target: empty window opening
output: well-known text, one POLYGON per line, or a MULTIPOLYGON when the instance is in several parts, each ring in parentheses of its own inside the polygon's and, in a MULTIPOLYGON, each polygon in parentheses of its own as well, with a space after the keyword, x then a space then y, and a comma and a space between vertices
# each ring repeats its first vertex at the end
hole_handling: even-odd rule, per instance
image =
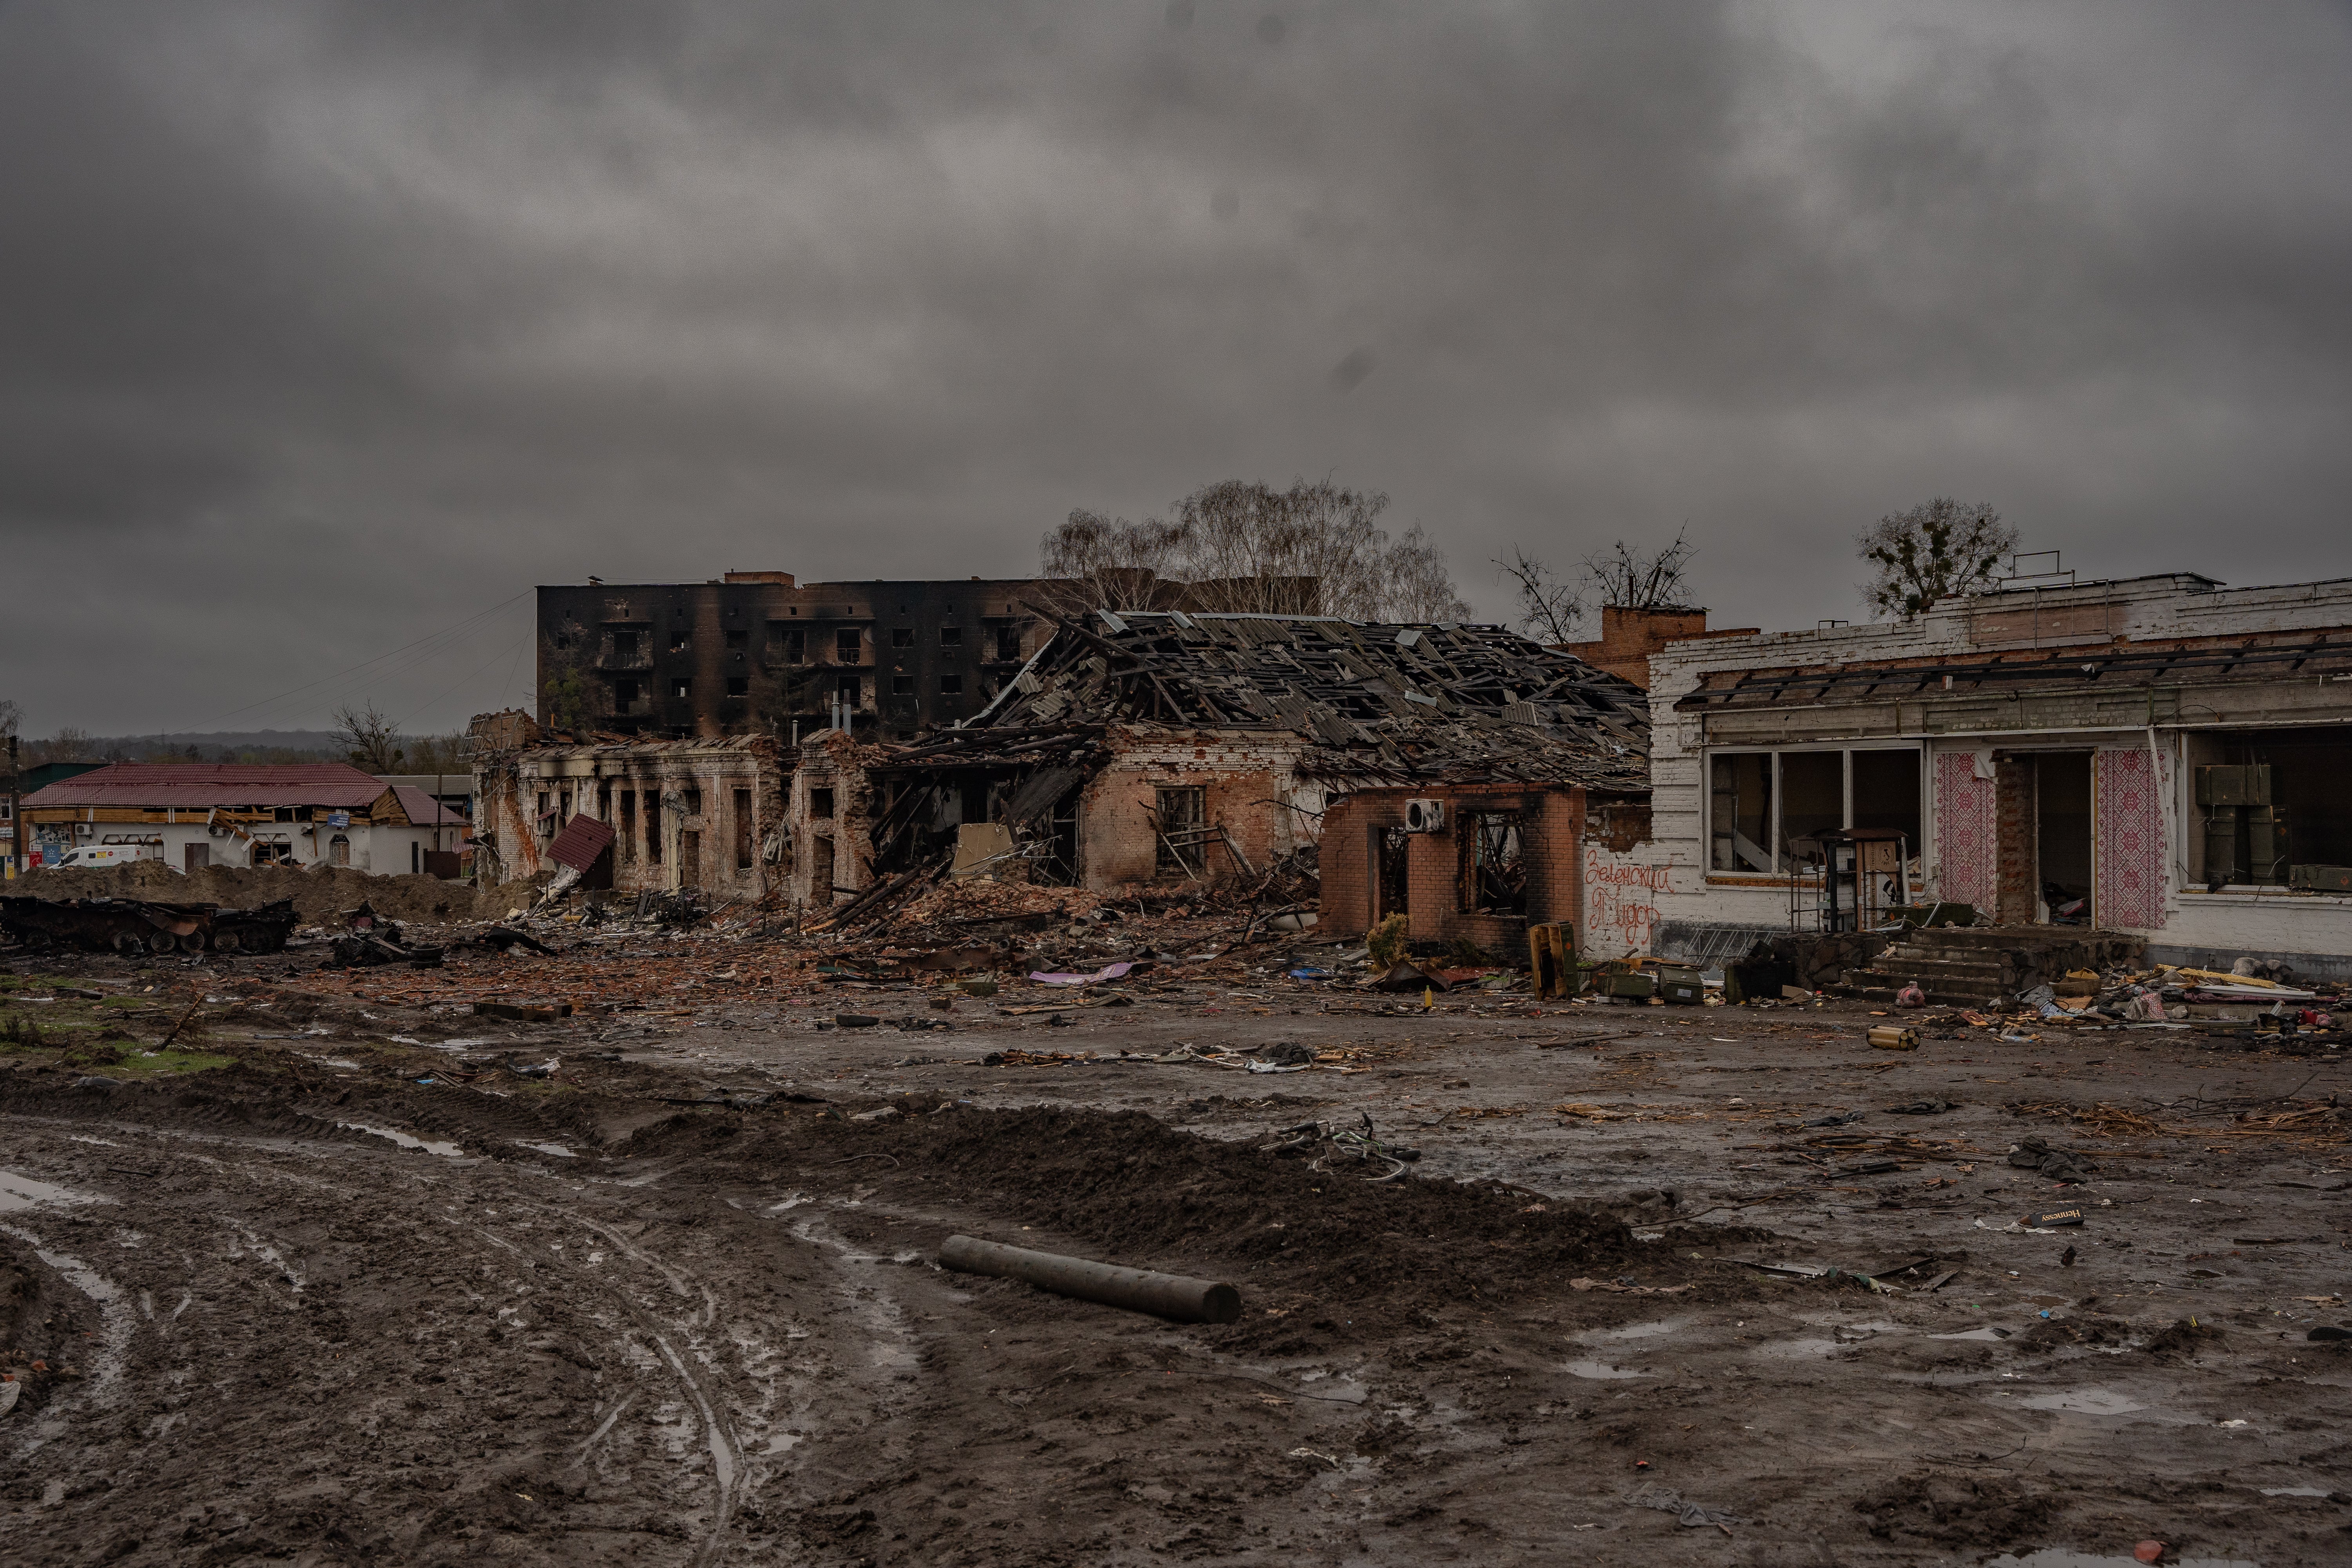
POLYGON ((1462 905, 1463 912, 1522 917, 1527 913, 1527 869, 1522 850, 1522 820, 1519 813, 1469 813, 1461 836, 1463 846, 1462 905))
POLYGON ((942 694, 950 695, 961 694, 962 689, 962 676, 959 673, 944 673, 940 678, 940 689, 942 694))
POLYGON ((915 678, 908 675, 895 675, 892 679, 892 695, 897 696, 911 696, 915 694, 915 678))
POLYGON ((848 705, 855 707, 861 701, 862 689, 860 679, 854 677, 841 678, 836 684, 837 696, 848 705))
POLYGON ((740 871, 750 870, 754 866, 753 845, 754 826, 751 790, 736 789, 731 792, 732 819, 736 870, 740 871))
POLYGON ((1002 662, 1015 662, 1021 659, 1020 633, 1017 627, 1012 626, 999 627, 996 633, 996 658, 1002 662))
POLYGON ((616 837, 620 848, 620 856, 625 858, 634 858, 636 853, 635 834, 635 791, 620 791, 618 805, 618 832, 616 837))
POLYGON ((673 630, 669 644, 669 652, 676 654, 690 651, 691 642, 691 634, 688 628, 681 626, 673 630))
POLYGON ((836 632, 836 662, 843 664, 856 664, 860 662, 862 654, 862 635, 855 629, 848 629, 836 632))
POLYGON ((814 837, 812 844, 810 902, 820 906, 832 904, 836 899, 835 840, 829 835, 814 837))
POLYGON ((1820 833, 1844 826, 1844 752, 1836 751, 1785 752, 1779 755, 1780 811, 1779 868, 1785 872, 1820 862, 1823 854, 1819 844, 1802 842, 1820 833))
POLYGON ((640 700, 640 683, 634 679, 618 679, 614 683, 614 700, 616 711, 625 713, 632 710, 640 700))
POLYGON ((739 651, 748 648, 748 632, 738 629, 729 629, 724 634, 724 645, 727 649, 739 651))
POLYGON ((1905 835, 1906 853, 1916 857, 1921 846, 1921 752, 1912 749, 1859 750, 1849 752, 1852 785, 1852 828, 1893 830, 1905 835))
POLYGON ((725 680, 725 695, 731 699, 740 699, 748 698, 750 691, 750 682, 748 677, 728 677, 725 680))
POLYGON ((782 629, 775 640, 782 662, 796 665, 807 663, 807 642, 805 629, 782 629))
POLYGON ((2189 735, 2188 752, 2193 802, 2187 858, 2192 881, 2214 891, 2233 884, 2287 885, 2316 891, 2341 891, 2352 879, 2352 795, 2344 783, 2352 773, 2352 726, 2316 726, 2305 730, 2189 735))
POLYGON ((960 647, 961 644, 961 627, 952 626, 947 626, 940 627, 940 640, 941 647, 960 647))
POLYGON ((670 694, 673 699, 684 700, 691 697, 691 679, 685 677, 672 678, 670 684, 670 694))
POLYGON ((698 788, 683 791, 684 813, 689 816, 700 816, 703 805, 702 792, 698 788))
POLYGON ((1412 837, 1402 826, 1372 828, 1372 842, 1374 905, 1371 915, 1373 924, 1391 914, 1409 912, 1409 862, 1412 837))
POLYGON ((1726 872, 1769 873, 1772 868, 1770 844, 1772 818, 1772 756, 1769 753, 1717 754, 1711 760, 1710 815, 1711 869, 1726 872))
POLYGON ((679 865, 681 886, 689 887, 700 887, 700 833, 696 830, 684 830, 681 834, 679 865))
POLYGON ((835 813, 834 791, 829 787, 813 787, 809 793, 811 817, 818 819, 831 819, 835 813))
POLYGON ((1206 860, 1202 841, 1205 831, 1205 788, 1202 786, 1159 787, 1155 793, 1155 822, 1158 841, 1155 858, 1155 869, 1195 875, 1206 860))
POLYGON ((642 636, 634 630, 613 633, 614 658, 616 664, 625 667, 637 663, 642 654, 642 636))
POLYGON ((892 637, 892 647, 900 649, 910 648, 914 646, 914 628, 906 626, 893 628, 892 637))

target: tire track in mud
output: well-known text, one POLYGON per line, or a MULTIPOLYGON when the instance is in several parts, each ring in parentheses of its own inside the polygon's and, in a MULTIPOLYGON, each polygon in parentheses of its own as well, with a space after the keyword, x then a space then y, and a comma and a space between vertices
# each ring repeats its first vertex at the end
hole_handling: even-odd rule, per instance
MULTIPOLYGON (((278 1331, 274 1310, 295 1311, 337 1289, 336 1272, 310 1257, 317 1232, 349 1219, 374 1262, 397 1255, 411 1280, 431 1282, 425 1300, 457 1313, 495 1308, 501 1299, 535 1302, 534 1311, 576 1335, 609 1339, 614 1327, 652 1351, 649 1368, 630 1354, 614 1370, 641 1384, 651 1367, 699 1424, 712 1486, 706 1500, 689 1465, 683 1485, 621 1484, 640 1495, 674 1498, 686 1549, 676 1560, 706 1568, 731 1554, 740 1506, 766 1467, 750 1459, 734 1411, 797 1413, 811 1402, 795 1359, 778 1352, 773 1304, 706 1284, 706 1271, 637 1241, 610 1220, 579 1212, 583 1205, 611 1205, 633 1219, 654 1194, 473 1157, 440 1158, 334 1136, 316 1144, 303 1136, 89 1119, 11 1118, 56 1140, 38 1163, 44 1172, 70 1163, 69 1129, 98 1127, 140 1143, 163 1188, 142 1182, 102 1215, 118 1235, 167 1230, 186 1237, 180 1247, 129 1253, 139 1264, 126 1284, 89 1273, 90 1297, 101 1300, 114 1363, 93 1365, 94 1378, 74 1393, 90 1402, 101 1388, 112 1392, 134 1352, 133 1404, 199 1367, 198 1380, 260 1355, 322 1363, 334 1353, 310 1344, 299 1316, 278 1331), (625 1265, 624 1274, 577 1256, 589 1248, 551 1242, 550 1230, 589 1238, 625 1265), (484 1203, 526 1222, 520 1226, 467 1214, 462 1205, 484 1203), (558 1200, 516 1189, 560 1181, 568 1191, 558 1200), (139 1321, 159 1290, 180 1306, 139 1321), (196 1218, 207 1241, 183 1227, 196 1218), (502 1267, 484 1259, 492 1254, 512 1260, 502 1267)), ((362 1381, 362 1398, 344 1415, 422 1457, 446 1436, 396 1410, 399 1374, 362 1381)), ((643 1394, 611 1390, 551 1452, 585 1464, 600 1446, 628 1427, 620 1425, 643 1394)), ((124 1479, 152 1469, 153 1448, 182 1422, 184 1411, 163 1416, 140 1448, 144 1455, 116 1452, 108 1468, 124 1479)), ((622 1472, 667 1446, 642 1415, 622 1472)), ((736 1215, 709 1192, 664 1194, 697 1215, 736 1215)), ((85 1267, 45 1235, 26 1234, 63 1270, 85 1267)), ((93 1185, 85 1170, 53 1169, 57 1180, 93 1185)), ((484 1400, 505 1400, 493 1380, 484 1400)))

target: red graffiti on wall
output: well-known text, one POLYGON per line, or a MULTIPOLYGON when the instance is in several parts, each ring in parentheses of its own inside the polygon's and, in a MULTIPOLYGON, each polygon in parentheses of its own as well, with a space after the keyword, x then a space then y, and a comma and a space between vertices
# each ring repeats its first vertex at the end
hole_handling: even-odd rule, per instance
POLYGON ((1588 943, 1596 950, 1612 946, 1646 952, 1658 914, 1654 896, 1673 893, 1675 865, 1638 863, 1606 855, 1596 847, 1588 847, 1584 872, 1588 943))

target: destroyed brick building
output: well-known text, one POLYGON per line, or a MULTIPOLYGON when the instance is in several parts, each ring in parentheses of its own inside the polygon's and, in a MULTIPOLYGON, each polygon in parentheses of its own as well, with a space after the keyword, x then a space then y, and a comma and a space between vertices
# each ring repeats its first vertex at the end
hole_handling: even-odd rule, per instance
POLYGON ((1615 858, 1638 903, 1629 927, 1666 955, 1717 959, 1772 932, 1822 921, 1824 862, 1837 861, 1848 921, 1856 890, 1892 902, 1964 904, 2002 925, 2079 926, 2142 936, 2150 961, 2223 966, 2243 955, 2275 958, 2311 976, 2352 971, 2352 580, 2233 589, 2197 574, 2075 583, 2068 574, 1940 602, 1912 621, 1673 644, 1653 658, 1654 838, 1615 858), (1885 861, 1857 889, 1851 845, 1820 837, 1858 831, 1885 846, 1885 861))
POLYGON ((586 735, 544 730, 527 715, 512 712, 477 717, 471 730, 480 874, 485 882, 530 879, 567 865, 583 888, 625 891, 701 889, 722 898, 756 898, 767 892, 785 847, 781 833, 784 776, 782 747, 765 736, 742 735, 673 741, 586 735))
POLYGON ((866 743, 832 732, 803 742, 790 803, 793 898, 816 904, 939 858, 966 824, 993 823, 1010 831, 1020 876, 1102 889, 1135 884, 1200 886, 1259 873, 1279 858, 1311 849, 1321 867, 1323 919, 1337 931, 1360 930, 1379 914, 1409 908, 1414 933, 1517 950, 1530 921, 1574 920, 1580 897, 1576 847, 1601 799, 1614 810, 1646 797, 1646 704, 1633 685, 1496 626, 1369 625, 1316 616, 1097 611, 1082 618, 1049 616, 1054 633, 992 704, 964 725, 905 743, 866 743))

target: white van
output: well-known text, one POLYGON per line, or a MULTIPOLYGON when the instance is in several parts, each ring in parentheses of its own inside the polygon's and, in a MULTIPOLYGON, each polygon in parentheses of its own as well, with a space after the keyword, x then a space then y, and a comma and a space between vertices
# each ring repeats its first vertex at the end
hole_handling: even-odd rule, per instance
POLYGON ((102 868, 131 864, 140 860, 151 860, 163 863, 163 846, 152 844, 81 844, 67 849, 56 864, 58 868, 102 868))

